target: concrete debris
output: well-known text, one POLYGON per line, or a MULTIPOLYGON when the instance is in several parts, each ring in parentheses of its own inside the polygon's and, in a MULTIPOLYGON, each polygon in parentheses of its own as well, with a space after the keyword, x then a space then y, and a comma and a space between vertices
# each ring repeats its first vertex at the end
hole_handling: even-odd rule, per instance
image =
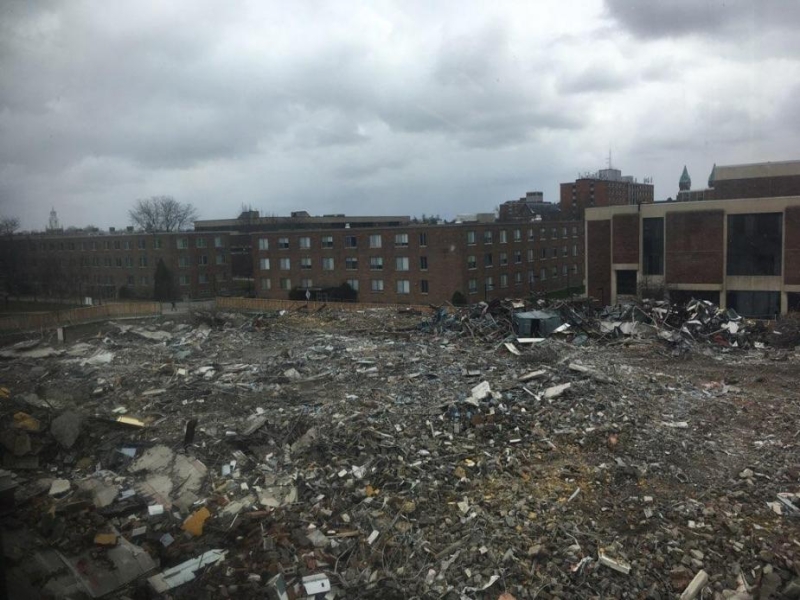
POLYGON ((211 311, 73 328, 54 353, 55 333, 2 349, 0 510, 4 549, 18 597, 141 597, 162 593, 176 600, 203 598, 432 598, 522 600, 568 598, 800 598, 800 493, 796 419, 800 406, 793 387, 800 364, 798 345, 774 343, 795 335, 787 320, 768 326, 700 302, 681 305, 649 301, 623 307, 597 307, 586 301, 514 301, 432 309, 431 314, 393 309, 278 311, 247 315, 211 311))

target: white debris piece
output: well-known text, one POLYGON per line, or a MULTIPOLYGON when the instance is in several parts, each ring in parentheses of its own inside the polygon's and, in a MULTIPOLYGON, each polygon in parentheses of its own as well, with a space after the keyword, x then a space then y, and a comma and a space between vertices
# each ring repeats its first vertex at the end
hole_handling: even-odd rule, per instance
POLYGON ((189 560, 148 578, 148 582, 156 593, 162 593, 195 579, 195 572, 202 568, 223 561, 228 551, 220 549, 214 549, 208 551, 196 558, 189 560))

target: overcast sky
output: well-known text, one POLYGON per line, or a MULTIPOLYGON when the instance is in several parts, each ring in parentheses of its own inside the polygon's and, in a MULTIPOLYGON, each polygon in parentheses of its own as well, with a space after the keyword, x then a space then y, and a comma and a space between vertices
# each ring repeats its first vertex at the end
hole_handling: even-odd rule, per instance
POLYGON ((610 152, 613 166, 639 178, 653 177, 657 199, 674 195, 685 163, 696 187, 704 186, 712 165, 800 158, 800 3, 780 0, 563 0, 470 2, 462 0, 220 2, 144 0, 134 2, 5 0, 0 6, 0 214, 19 217, 25 229, 43 229, 54 206, 63 225, 124 226, 135 199, 165 194, 195 205, 203 218, 236 217, 244 203, 271 215, 302 209, 313 213, 441 215, 487 211, 530 190, 543 190, 546 200, 558 202, 558 184, 607 166, 610 152))

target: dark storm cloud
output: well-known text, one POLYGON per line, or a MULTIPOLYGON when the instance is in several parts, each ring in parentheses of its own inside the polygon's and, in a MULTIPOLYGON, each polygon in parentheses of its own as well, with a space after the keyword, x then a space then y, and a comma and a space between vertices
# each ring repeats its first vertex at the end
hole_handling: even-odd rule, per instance
POLYGON ((782 0, 681 0, 657 1, 605 0, 608 15, 640 38, 682 37, 692 35, 726 36, 733 35, 762 35, 775 29, 789 31, 796 28, 800 22, 800 3, 782 0))

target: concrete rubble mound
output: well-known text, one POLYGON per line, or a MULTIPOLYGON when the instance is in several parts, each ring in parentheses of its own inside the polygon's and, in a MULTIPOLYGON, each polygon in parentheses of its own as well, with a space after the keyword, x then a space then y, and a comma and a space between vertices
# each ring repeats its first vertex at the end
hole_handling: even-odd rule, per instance
POLYGON ((766 325, 698 300, 681 307, 658 301, 602 309, 585 302, 504 301, 462 308, 337 310, 329 308, 250 314, 212 312, 76 326, 64 344, 49 336, 5 345, 0 352, 0 509, 8 598, 336 598, 537 599, 800 598, 800 459, 798 441, 800 352, 790 343, 792 320, 766 325))

